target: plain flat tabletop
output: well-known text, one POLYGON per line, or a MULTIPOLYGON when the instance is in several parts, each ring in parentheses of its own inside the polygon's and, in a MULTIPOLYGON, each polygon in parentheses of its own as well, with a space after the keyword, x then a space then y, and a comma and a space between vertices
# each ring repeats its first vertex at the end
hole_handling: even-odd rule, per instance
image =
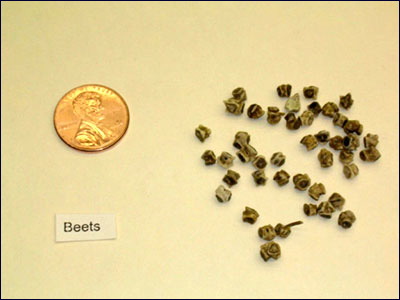
POLYGON ((1 2, 1 188, 1 277, 2 297, 64 297, 95 298, 118 297, 315 298, 375 298, 397 298, 399 293, 399 4, 395 2, 320 3, 280 2, 272 3, 210 2, 170 3, 90 2, 1 2), (319 86, 318 102, 339 101, 339 96, 352 92, 354 106, 344 113, 351 119, 361 120, 365 133, 379 134, 381 158, 375 164, 361 161, 357 152, 354 160, 361 172, 352 181, 345 178, 335 150, 333 167, 324 170, 318 165, 317 154, 323 146, 307 152, 299 142, 303 136, 327 129, 332 135, 343 134, 331 119, 320 115, 311 126, 290 132, 283 121, 272 127, 265 119, 251 120, 246 115, 236 116, 226 114, 223 102, 237 86, 245 87, 248 97, 246 108, 252 103, 284 109, 285 100, 276 95, 276 86, 289 82, 301 96, 302 111, 311 102, 302 96, 303 86, 319 86), (130 110, 131 123, 125 136, 115 147, 97 154, 83 153, 67 147, 58 137, 53 127, 53 113, 58 101, 68 90, 85 83, 99 83, 113 88, 125 98, 130 110), (218 165, 205 167, 200 157, 205 150, 234 152, 233 135, 240 130, 250 132, 252 145, 269 160, 274 152, 282 151, 287 158, 283 168, 290 174, 307 173, 314 182, 322 182, 328 191, 318 202, 325 201, 335 191, 346 197, 345 209, 352 210, 358 218, 351 229, 345 230, 337 225, 338 212, 329 220, 304 216, 303 203, 317 203, 304 192, 296 191, 292 182, 280 188, 272 179, 278 168, 268 164, 265 175, 269 178, 265 186, 255 186, 251 174, 255 168, 236 159, 232 169, 242 174, 238 184, 231 188, 233 194, 230 203, 217 203, 214 193, 226 171, 218 165), (55 243, 55 213, 111 213, 116 215, 118 235, 117 240, 64 243, 55 243), (289 238, 275 238, 283 252, 279 260, 264 262, 258 253, 263 242, 256 234, 261 225, 292 222, 300 219, 305 223, 293 229, 289 238), (241 218, 245 205, 255 209, 261 214, 255 225, 243 223, 241 218), (194 136, 194 130, 200 123, 212 128, 211 137, 202 143, 194 136))

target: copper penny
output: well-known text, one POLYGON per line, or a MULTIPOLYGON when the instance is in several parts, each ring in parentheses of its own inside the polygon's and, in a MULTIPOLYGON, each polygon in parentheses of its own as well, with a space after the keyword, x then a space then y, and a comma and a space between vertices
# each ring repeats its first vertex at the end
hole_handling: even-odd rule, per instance
POLYGON ((100 151, 110 147, 120 140, 127 130, 129 123, 129 110, 124 100, 117 92, 110 88, 96 84, 90 84, 81 86, 73 89, 64 95, 58 103, 54 113, 54 125, 58 135, 66 144, 75 149, 85 151, 100 151))

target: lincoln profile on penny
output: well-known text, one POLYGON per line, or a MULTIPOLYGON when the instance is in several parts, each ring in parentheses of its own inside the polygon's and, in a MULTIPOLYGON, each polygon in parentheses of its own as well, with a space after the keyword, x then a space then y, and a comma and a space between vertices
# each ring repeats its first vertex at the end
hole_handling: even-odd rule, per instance
POLYGON ((73 113, 81 119, 77 132, 75 136, 75 141, 82 146, 100 146, 109 141, 112 134, 110 130, 101 125, 100 123, 104 118, 102 102, 101 95, 95 92, 82 92, 72 101, 73 113))

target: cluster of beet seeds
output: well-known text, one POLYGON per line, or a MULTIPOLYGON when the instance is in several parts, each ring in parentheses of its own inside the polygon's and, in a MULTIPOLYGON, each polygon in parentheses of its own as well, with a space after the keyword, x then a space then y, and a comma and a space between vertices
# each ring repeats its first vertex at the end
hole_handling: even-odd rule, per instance
MULTIPOLYGON (((339 159, 343 165, 343 172, 346 178, 352 178, 358 175, 359 171, 357 165, 353 163, 354 153, 360 145, 359 138, 363 131, 363 126, 358 120, 350 120, 343 114, 339 112, 339 107, 333 102, 328 102, 321 107, 317 101, 313 101, 299 116, 295 115, 300 111, 300 94, 291 95, 292 86, 288 84, 284 84, 277 87, 277 92, 280 97, 288 98, 285 105, 286 114, 280 111, 278 107, 273 106, 267 107, 267 122, 272 125, 278 124, 283 116, 286 121, 286 128, 290 130, 296 130, 303 126, 310 126, 319 114, 332 118, 334 125, 343 128, 346 135, 330 137, 330 133, 324 129, 313 135, 307 135, 301 139, 300 143, 304 145, 309 152, 314 149, 320 144, 328 144, 332 149, 340 151, 339 159)), ((234 137, 233 146, 238 149, 236 155, 242 163, 251 163, 256 170, 251 174, 256 185, 266 185, 267 179, 264 170, 268 163, 264 155, 259 155, 257 150, 250 144, 250 136, 247 132, 239 131, 234 137)), ((271 258, 278 259, 281 254, 280 245, 272 240, 277 236, 285 239, 291 232, 291 226, 303 224, 302 220, 285 225, 279 223, 275 226, 269 225, 262 226, 258 230, 259 237, 267 241, 260 249, 260 255, 266 261, 271 258)), ((222 181, 230 188, 238 183, 240 177, 239 173, 231 169, 234 163, 235 156, 224 150, 218 158, 212 150, 206 150, 201 157, 207 166, 217 164, 228 170, 222 181)), ((342 209, 346 199, 336 192, 329 197, 328 201, 321 202, 317 205, 312 203, 304 203, 303 210, 306 216, 318 215, 324 218, 330 219, 335 211, 342 209)), ((311 180, 307 174, 297 174, 292 177, 295 189, 302 191, 308 190, 308 195, 317 202, 326 192, 325 186, 321 183, 315 183, 311 185, 311 180)), ((240 87, 233 90, 232 97, 224 101, 227 112, 237 115, 243 114, 247 97, 246 91, 240 87)), ((360 152, 360 158, 364 161, 372 162, 380 159, 380 154, 376 147, 378 143, 378 135, 368 133, 363 140, 365 149, 360 152)), ((343 228, 350 228, 357 218, 351 210, 340 212, 337 223, 343 228)), ((321 167, 327 168, 333 165, 333 154, 328 149, 324 148, 319 151, 318 157, 321 167)), ((260 214, 254 209, 246 206, 241 217, 243 221, 253 225, 257 220, 260 214)), ((216 199, 222 203, 230 201, 233 193, 221 184, 215 191, 216 199)), ((265 115, 263 108, 257 104, 253 104, 248 107, 247 112, 248 117, 252 119, 258 119, 265 115)), ((290 175, 283 169, 276 172, 273 179, 280 187, 289 183, 290 175)), ((211 134, 211 129, 199 124, 194 133, 200 141, 204 142, 211 134)), ((280 167, 285 163, 286 157, 282 152, 275 152, 270 159, 271 164, 280 167)), ((339 106, 347 110, 355 103, 350 93, 344 96, 340 96, 339 106)), ((304 98, 317 100, 318 87, 310 86, 303 89, 304 98)))

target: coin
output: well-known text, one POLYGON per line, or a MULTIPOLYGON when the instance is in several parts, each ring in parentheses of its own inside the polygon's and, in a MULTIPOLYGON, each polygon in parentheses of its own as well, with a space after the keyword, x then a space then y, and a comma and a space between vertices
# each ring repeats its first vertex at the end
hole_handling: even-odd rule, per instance
POLYGON ((77 87, 71 90, 64 95, 58 103, 54 113, 54 125, 57 133, 62 140, 69 146, 75 149, 90 152, 103 150, 113 145, 123 137, 129 125, 129 111, 127 105, 121 95, 112 89, 98 84, 91 84, 77 87))

